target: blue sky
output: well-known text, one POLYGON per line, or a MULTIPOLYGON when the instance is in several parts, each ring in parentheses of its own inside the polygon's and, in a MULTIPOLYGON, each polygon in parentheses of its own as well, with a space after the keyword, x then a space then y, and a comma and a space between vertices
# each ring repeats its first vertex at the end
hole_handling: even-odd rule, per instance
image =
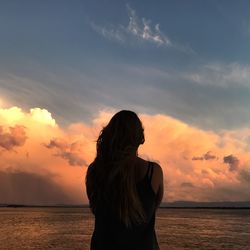
POLYGON ((250 126, 250 51, 249 47, 250 37, 250 1, 183 1, 78 1, 40 0, 8 1, 1 1, 0 16, 0 31, 1 35, 0 48, 0 96, 7 105, 16 105, 27 109, 39 107, 48 109, 62 126, 79 121, 89 121, 98 111, 106 108, 123 109, 132 109, 139 113, 155 114, 160 113, 172 116, 192 125, 206 129, 232 129, 250 126))

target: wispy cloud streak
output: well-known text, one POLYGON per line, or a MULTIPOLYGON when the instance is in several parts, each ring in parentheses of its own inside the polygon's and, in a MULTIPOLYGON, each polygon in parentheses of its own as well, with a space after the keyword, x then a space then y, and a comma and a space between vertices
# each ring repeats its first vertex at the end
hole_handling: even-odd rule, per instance
POLYGON ((118 26, 102 27, 92 22, 91 25, 94 30, 103 36, 108 39, 115 40, 119 42, 124 43, 132 39, 136 39, 139 41, 148 42, 158 46, 172 46, 172 42, 170 40, 160 29, 160 24, 158 23, 154 25, 152 24, 151 20, 144 18, 140 18, 137 16, 136 11, 128 5, 126 5, 129 19, 129 22, 127 26, 121 25, 118 26))
POLYGON ((159 23, 154 26, 151 25, 151 21, 146 19, 147 18, 138 19, 140 18, 136 15, 136 11, 132 9, 128 4, 127 6, 129 18, 129 24, 127 28, 127 31, 135 36, 140 39, 154 43, 157 45, 161 45, 170 46, 171 42, 169 38, 160 30, 160 25, 159 23))
POLYGON ((221 63, 212 63, 202 66, 193 72, 188 72, 187 74, 183 74, 183 78, 191 81, 197 84, 205 86, 206 85, 222 87, 232 87, 239 86, 250 87, 250 64, 241 64, 236 62, 236 63, 225 64, 221 63))

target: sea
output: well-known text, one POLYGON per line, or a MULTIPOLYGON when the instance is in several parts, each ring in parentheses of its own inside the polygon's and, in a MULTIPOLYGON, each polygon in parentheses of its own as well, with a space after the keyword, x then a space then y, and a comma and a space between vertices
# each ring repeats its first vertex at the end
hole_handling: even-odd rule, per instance
MULTIPOLYGON (((90 241, 93 230, 94 220, 93 216, 88 208, 42 207, 2 207, 0 210, 0 249, 65 249, 74 249, 89 250, 90 246, 90 241)), ((207 209, 199 208, 191 209, 177 208, 158 208, 156 216, 156 225, 155 225, 158 242, 161 250, 198 249, 212 249, 216 250, 225 249, 225 250, 236 249, 242 250, 246 249, 250 249, 250 209, 207 209)))

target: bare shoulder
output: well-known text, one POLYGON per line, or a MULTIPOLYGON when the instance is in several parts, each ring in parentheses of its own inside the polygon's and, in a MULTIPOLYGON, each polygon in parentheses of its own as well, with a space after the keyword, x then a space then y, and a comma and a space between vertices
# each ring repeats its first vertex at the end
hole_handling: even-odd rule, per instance
POLYGON ((154 162, 151 163, 153 163, 154 171, 154 176, 160 179, 163 177, 163 172, 162 168, 158 163, 154 162))
POLYGON ((154 171, 153 177, 151 183, 151 184, 154 191, 156 195, 156 207, 158 207, 160 205, 163 198, 164 193, 164 189, 163 172, 162 168, 158 163, 154 162, 153 161, 154 171))
POLYGON ((158 163, 154 162, 152 162, 153 168, 153 173, 152 177, 151 182, 152 187, 155 193, 155 194, 159 193, 160 188, 163 186, 163 173, 162 168, 158 163))

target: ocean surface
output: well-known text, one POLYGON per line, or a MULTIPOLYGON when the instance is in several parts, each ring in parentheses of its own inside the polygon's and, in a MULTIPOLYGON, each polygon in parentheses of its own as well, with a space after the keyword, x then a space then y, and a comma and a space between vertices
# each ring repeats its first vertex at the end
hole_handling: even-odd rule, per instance
MULTIPOLYGON (((93 217, 88 208, 0 208, 0 249, 77 249, 88 250, 94 222, 93 217)), ((160 209, 157 211, 156 224, 156 231, 158 240, 161 250, 194 249, 213 249, 217 250, 222 249, 228 250, 233 249, 250 249, 250 209, 160 209)))

